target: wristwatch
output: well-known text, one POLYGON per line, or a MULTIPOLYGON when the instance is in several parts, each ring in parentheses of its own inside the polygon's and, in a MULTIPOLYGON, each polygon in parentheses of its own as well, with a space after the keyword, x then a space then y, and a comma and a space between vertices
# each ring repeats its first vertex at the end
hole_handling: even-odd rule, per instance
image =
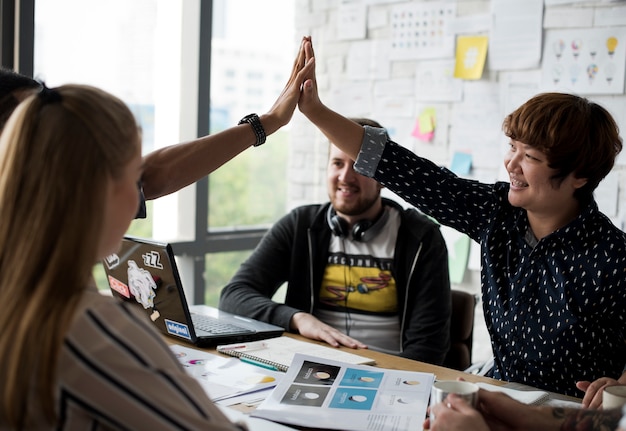
POLYGON ((240 125, 246 123, 250 124, 252 126, 256 139, 255 147, 262 145, 266 140, 266 134, 264 129, 261 123, 258 115, 254 113, 247 115, 241 119, 237 124, 240 125))

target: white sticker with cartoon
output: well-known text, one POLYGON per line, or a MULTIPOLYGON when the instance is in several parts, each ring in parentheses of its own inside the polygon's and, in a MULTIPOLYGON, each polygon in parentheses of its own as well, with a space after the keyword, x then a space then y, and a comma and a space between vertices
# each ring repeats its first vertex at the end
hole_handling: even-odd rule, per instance
POLYGON ((128 260, 128 283, 130 291, 135 298, 137 302, 141 304, 146 309, 154 307, 155 290, 157 286, 150 272, 142 268, 139 268, 134 260, 128 260))

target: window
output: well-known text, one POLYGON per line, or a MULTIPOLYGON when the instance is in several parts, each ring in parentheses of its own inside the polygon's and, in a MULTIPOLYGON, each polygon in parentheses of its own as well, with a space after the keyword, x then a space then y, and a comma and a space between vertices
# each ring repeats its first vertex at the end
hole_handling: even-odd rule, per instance
MULTIPOLYGON (((268 7, 267 3, 250 0, 219 0, 214 3, 211 73, 211 131, 216 132, 236 124, 243 116, 253 112, 264 113, 271 107, 287 81, 295 52, 293 28, 293 2, 282 2, 279 7, 268 7), (263 23, 263 30, 249 30, 258 28, 259 21, 263 23)), ((210 233, 264 230, 286 212, 287 180, 287 163, 289 147, 289 126, 270 136, 263 146, 247 150, 209 176, 209 201, 208 224, 210 233)), ((241 262, 250 254, 250 250, 239 251, 234 250, 207 254, 205 280, 206 290, 205 303, 216 305, 219 297, 219 291, 235 272, 241 262)))
MULTIPOLYGON (((211 131, 216 132, 236 124, 240 118, 251 112, 264 113, 269 109, 287 81, 294 55, 293 2, 286 2, 275 8, 268 7, 265 3, 252 0, 216 0, 213 21, 211 75, 211 131), (250 30, 258 27, 258 22, 264 22, 263 31, 250 30)), ((208 222, 209 230, 238 228, 254 226, 266 227, 284 214, 286 207, 286 179, 289 126, 269 137, 266 144, 243 153, 211 175, 209 179, 209 205, 208 222)))
MULTIPOLYGON (((38 0, 35 9, 34 77, 45 81, 48 86, 55 86, 67 83, 83 83, 100 87, 122 98, 135 114, 142 129, 142 150, 144 154, 154 149, 154 117, 155 106, 153 96, 154 46, 157 12, 157 0, 145 0, 129 2, 122 0, 114 0, 105 2, 66 0, 38 0), (63 22, 76 15, 82 18, 63 22)), ((152 237, 152 202, 147 204, 148 216, 145 220, 134 220, 127 233, 142 237, 152 237)), ((98 264, 94 269, 97 285, 102 289, 109 288, 102 269, 98 264)))
MULTIPOLYGON (((252 0, 137 0, 130 2, 123 0, 22 0, 16 9, 16 0, 6 0, 1 10, 3 27, 7 22, 19 29, 17 53, 6 48, 14 45, 12 32, 2 32, 2 64, 46 81, 49 87, 71 82, 98 86, 120 97, 132 108, 142 126, 144 154, 158 147, 184 141, 229 127, 250 112, 264 113, 269 109, 287 81, 296 46, 293 33, 294 1, 272 5, 252 0), (12 56, 27 67, 21 68, 4 60, 12 56)), ((254 247, 269 225, 285 213, 287 163, 289 132, 288 126, 270 137, 264 146, 248 150, 203 180, 178 193, 148 203, 149 219, 134 221, 128 233, 171 242, 177 255, 189 302, 216 304, 220 289, 254 247)), ((99 287, 107 286, 102 279, 99 287)))

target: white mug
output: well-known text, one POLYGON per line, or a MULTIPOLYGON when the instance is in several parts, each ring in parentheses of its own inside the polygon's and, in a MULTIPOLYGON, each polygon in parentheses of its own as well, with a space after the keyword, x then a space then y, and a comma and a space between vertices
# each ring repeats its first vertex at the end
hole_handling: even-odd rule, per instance
POLYGON ((619 408, 626 404, 626 386, 623 385, 607 386, 603 391, 602 398, 602 408, 605 409, 619 408))
MULTIPOLYGON (((436 381, 433 385, 431 391, 430 405, 433 406, 444 401, 449 394, 455 394, 462 398, 470 405, 475 408, 478 402, 478 396, 479 386, 473 383, 464 381, 444 380, 440 381, 436 381)), ((430 418, 431 421, 435 421, 435 417, 431 409, 430 418)))

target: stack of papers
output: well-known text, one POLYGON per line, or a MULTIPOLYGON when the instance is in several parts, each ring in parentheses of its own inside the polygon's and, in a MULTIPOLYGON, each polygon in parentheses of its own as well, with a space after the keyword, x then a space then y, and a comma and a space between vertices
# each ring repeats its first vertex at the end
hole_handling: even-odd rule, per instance
POLYGON ((170 348, 189 374, 197 380, 210 398, 215 402, 255 392, 274 387, 284 377, 284 373, 270 370, 245 363, 236 358, 225 358, 199 350, 178 345, 171 345, 170 348))

